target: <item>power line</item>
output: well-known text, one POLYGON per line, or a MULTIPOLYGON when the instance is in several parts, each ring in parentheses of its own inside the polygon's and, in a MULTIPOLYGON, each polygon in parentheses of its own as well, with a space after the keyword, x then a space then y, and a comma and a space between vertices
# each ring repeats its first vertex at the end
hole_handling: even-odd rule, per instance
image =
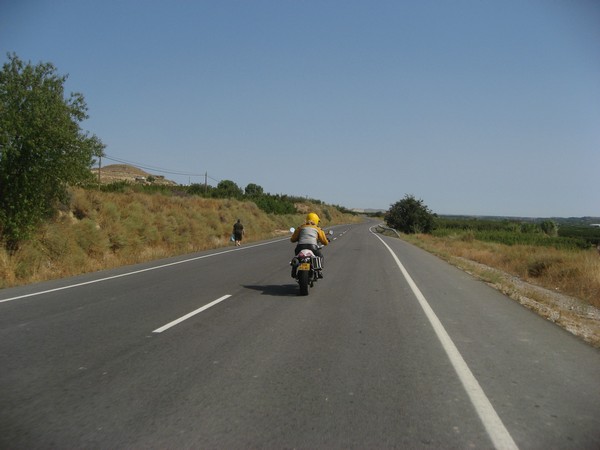
POLYGON ((105 154, 104 157, 109 160, 116 162, 133 165, 139 168, 144 169, 158 171, 162 173, 166 173, 170 174, 192 176, 205 176, 203 175, 193 173, 185 172, 180 171, 171 169, 166 169, 154 166, 147 165, 110 156, 105 154))
POLYGON ((120 163, 132 165, 136 167, 141 169, 150 170, 166 174, 175 175, 189 176, 200 177, 206 177, 216 182, 221 181, 207 175, 206 173, 202 174, 193 173, 180 171, 171 169, 166 169, 158 167, 147 165, 142 164, 135 162, 130 161, 104 154, 103 157, 108 160, 120 163))

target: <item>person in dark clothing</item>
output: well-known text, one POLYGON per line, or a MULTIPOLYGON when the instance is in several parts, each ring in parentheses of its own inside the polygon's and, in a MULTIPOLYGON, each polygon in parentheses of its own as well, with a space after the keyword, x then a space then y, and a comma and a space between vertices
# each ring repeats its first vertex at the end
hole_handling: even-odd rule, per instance
POLYGON ((242 226, 241 222, 239 218, 236 223, 233 226, 233 232, 235 243, 236 246, 240 246, 241 244, 242 239, 245 233, 243 225, 242 226))

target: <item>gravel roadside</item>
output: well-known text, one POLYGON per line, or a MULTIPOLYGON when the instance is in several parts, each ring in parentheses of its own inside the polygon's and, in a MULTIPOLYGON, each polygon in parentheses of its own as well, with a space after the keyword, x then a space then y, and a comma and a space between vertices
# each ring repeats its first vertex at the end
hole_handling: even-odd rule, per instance
POLYGON ((600 309, 587 304, 576 298, 548 289, 528 283, 515 276, 502 271, 464 258, 453 257, 451 263, 474 276, 481 279, 491 286, 520 303, 524 306, 582 339, 595 347, 600 348, 600 309))

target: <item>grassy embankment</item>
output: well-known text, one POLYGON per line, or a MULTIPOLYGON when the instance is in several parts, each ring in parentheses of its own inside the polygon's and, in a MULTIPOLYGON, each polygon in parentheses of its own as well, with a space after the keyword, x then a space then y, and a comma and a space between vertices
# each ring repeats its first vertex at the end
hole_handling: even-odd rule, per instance
POLYGON ((9 255, 4 249, 0 249, 0 288, 24 284, 63 277, 167 257, 231 245, 229 241, 233 223, 239 218, 244 225, 246 233, 245 243, 287 234, 290 227, 302 223, 308 209, 316 211, 322 219, 322 226, 330 225, 358 220, 355 216, 343 214, 335 207, 324 205, 298 205, 298 213, 285 215, 266 214, 253 203, 222 199, 209 199, 196 196, 183 197, 171 195, 140 193, 136 192, 114 193, 93 190, 73 189, 70 205, 64 208, 56 219, 45 223, 34 238, 24 243, 15 254, 9 255))
MULTIPOLYGON (((511 245, 494 242, 487 242, 474 239, 471 234, 462 235, 458 234, 443 237, 428 235, 404 236, 405 239, 460 266, 468 265, 468 260, 503 271, 529 283, 572 296, 600 309, 600 257, 595 249, 562 249, 551 247, 519 244, 511 245)), ((491 282, 498 281, 492 271, 486 274, 485 270, 479 274, 491 282)))

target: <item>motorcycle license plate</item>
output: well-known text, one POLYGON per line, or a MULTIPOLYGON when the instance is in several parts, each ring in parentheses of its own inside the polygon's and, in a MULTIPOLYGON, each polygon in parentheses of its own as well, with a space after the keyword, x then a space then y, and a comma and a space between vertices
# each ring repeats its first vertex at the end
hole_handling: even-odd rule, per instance
POLYGON ((298 270, 310 270, 310 263, 302 263, 298 266, 298 270))

